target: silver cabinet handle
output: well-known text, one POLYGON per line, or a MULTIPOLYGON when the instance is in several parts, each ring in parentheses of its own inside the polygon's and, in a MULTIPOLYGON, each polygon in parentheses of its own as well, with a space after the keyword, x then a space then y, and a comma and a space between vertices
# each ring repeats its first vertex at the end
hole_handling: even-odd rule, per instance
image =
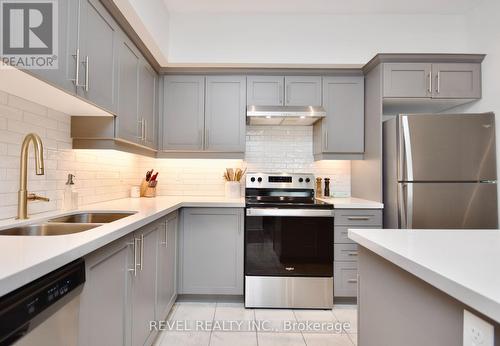
POLYGON ((440 72, 438 71, 436 75, 436 83, 437 83, 436 87, 436 91, 439 95, 440 91, 440 72))
POLYGON ((72 56, 75 58, 76 64, 75 74, 75 78, 73 81, 76 87, 82 86, 79 83, 80 62, 80 50, 78 47, 76 50, 76 54, 72 56))
POLYGON ((207 127, 205 130, 205 140, 206 144, 205 145, 205 149, 208 149, 210 145, 209 136, 209 130, 207 127))
POLYGON ((351 283, 358 283, 358 280, 354 279, 350 279, 346 282, 351 283))
POLYGON ((328 149, 328 132, 325 128, 324 135, 324 150, 327 151, 328 149))
POLYGON ((133 246, 134 256, 134 264, 132 269, 128 269, 129 272, 133 272, 133 276, 137 276, 137 265, 138 267, 137 258, 138 260, 137 251, 137 247, 138 249, 137 243, 139 240, 138 238, 134 238, 134 241, 131 243, 126 243, 128 244, 126 245, 133 246))
POLYGON ((283 104, 283 85, 281 84, 280 83, 278 87, 279 98, 279 102, 282 106, 283 104))
POLYGON ((143 123, 142 119, 137 121, 140 127, 139 133, 141 134, 137 136, 136 137, 141 140, 143 139, 143 123))
POLYGON ((142 136, 142 140, 144 141, 146 140, 146 136, 147 132, 146 127, 147 126, 146 119, 142 118, 142 131, 143 129, 142 136))
POLYGON ((144 252, 144 234, 141 234, 140 241, 141 245, 140 252, 140 266, 139 266, 141 271, 143 270, 144 252))
POLYGON ((202 148, 200 149, 204 150, 205 148, 205 140, 204 131, 201 129, 198 130, 198 135, 201 141, 201 143, 200 143, 202 148))
POLYGON ((348 220, 355 221, 353 220, 360 221, 369 221, 370 219, 370 217, 366 216, 350 216, 349 215, 348 220))
POLYGON ((358 252, 354 251, 350 251, 352 252, 348 252, 348 256, 358 256, 358 252))
POLYGON ((289 94, 289 88, 290 84, 287 84, 286 87, 286 105, 289 105, 290 101, 289 94))
POLYGON ((168 222, 165 222, 164 232, 165 240, 164 242, 160 242, 160 245, 165 245, 165 248, 168 248, 168 222))
POLYGON ((428 76, 428 92, 431 93, 432 93, 432 73, 433 72, 429 71, 428 76))
POLYGON ((89 90, 89 56, 86 56, 85 61, 86 70, 85 71, 85 83, 84 88, 87 93, 89 90))

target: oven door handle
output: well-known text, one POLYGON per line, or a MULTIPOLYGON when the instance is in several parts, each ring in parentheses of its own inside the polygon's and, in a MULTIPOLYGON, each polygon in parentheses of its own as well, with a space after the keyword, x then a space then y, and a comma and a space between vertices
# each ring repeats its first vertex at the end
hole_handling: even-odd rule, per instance
POLYGON ((334 211, 330 209, 291 209, 269 208, 246 208, 246 216, 256 216, 295 217, 334 217, 334 211))

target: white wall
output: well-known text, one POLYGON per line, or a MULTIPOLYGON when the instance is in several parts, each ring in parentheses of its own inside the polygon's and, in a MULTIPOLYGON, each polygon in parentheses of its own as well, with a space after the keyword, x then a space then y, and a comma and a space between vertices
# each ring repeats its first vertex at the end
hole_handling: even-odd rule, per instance
POLYGON ((377 53, 404 52, 463 52, 467 48, 465 16, 455 15, 322 15, 208 14, 170 13, 169 63, 287 63, 310 64, 364 64, 377 53))

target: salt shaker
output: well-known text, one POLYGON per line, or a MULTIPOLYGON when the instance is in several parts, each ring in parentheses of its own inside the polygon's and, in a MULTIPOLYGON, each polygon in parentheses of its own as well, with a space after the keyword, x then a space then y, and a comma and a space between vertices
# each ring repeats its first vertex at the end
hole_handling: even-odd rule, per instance
POLYGON ((322 178, 318 177, 317 179, 316 177, 316 197, 322 197, 322 178))

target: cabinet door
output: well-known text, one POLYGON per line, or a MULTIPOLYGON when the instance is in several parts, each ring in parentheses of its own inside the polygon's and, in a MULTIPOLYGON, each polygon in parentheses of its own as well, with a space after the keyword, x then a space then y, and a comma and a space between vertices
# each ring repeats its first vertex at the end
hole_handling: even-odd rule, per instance
POLYGON ((117 89, 118 59, 117 54, 119 39, 119 28, 108 12, 98 0, 81 0, 80 23, 80 45, 81 53, 80 84, 88 85, 88 91, 83 87, 78 88, 78 94, 86 98, 97 105, 113 113, 116 113, 117 107, 117 89))
POLYGON ((204 112, 205 95, 204 97, 205 77, 201 76, 166 76, 164 79, 164 96, 163 119, 163 150, 191 150, 198 151, 203 150, 204 112))
POLYGON ((127 270, 133 268, 133 254, 132 237, 128 236, 114 242, 107 246, 92 253, 85 257, 86 267, 86 281, 80 299, 79 345, 128 345, 129 325, 127 321, 131 278, 132 273, 127 270))
POLYGON ((330 153, 363 153, 364 149, 364 77, 360 76, 354 76, 350 77, 325 77, 323 80, 323 105, 327 113, 326 118, 322 120, 321 131, 318 135, 322 137, 320 141, 322 144, 322 151, 330 153))
POLYGON ((279 106, 283 105, 284 89, 283 87, 284 83, 284 76, 247 76, 247 105, 279 106))
POLYGON ((422 98, 431 97, 432 93, 432 87, 431 64, 425 63, 384 63, 384 74, 383 81, 384 89, 383 96, 387 98, 422 98))
POLYGON ((432 98, 470 98, 472 99, 481 97, 481 69, 480 64, 456 63, 443 63, 441 64, 432 64, 432 72, 434 76, 434 86, 432 94, 432 98))
POLYGON ((322 106, 322 101, 321 84, 322 78, 315 76, 287 76, 285 79, 285 105, 290 106, 322 106))
POLYGON ((161 320, 166 318, 175 301, 177 293, 176 271, 177 265, 177 231, 178 215, 176 211, 166 217, 164 228, 159 234, 158 241, 157 283, 157 306, 156 319, 161 320))
POLYGON ((57 35, 58 41, 57 69, 48 69, 26 70, 38 77, 63 89, 72 94, 76 93, 76 88, 74 80, 76 77, 76 59, 75 57, 78 46, 78 22, 79 0, 66 0, 54 2, 58 7, 58 31, 57 35))
POLYGON ((119 87, 117 120, 117 137, 131 142, 142 143, 141 125, 138 120, 138 91, 139 83, 138 76, 140 56, 138 52, 131 42, 124 38, 120 43, 119 54, 119 87))
POLYGON ((143 144, 151 148, 156 149, 157 127, 157 74, 149 65, 144 58, 141 58, 139 69, 139 119, 144 119, 144 135, 143 144))
POLYGON ((179 293, 186 294, 220 294, 243 295, 243 209, 235 208, 184 208, 182 212, 182 227, 180 235, 181 259, 180 270, 181 276, 180 289, 179 293))
POLYGON ((205 122, 205 150, 227 152, 245 152, 246 127, 246 81, 244 76, 211 76, 206 78, 206 99, 205 122))
POLYGON ((138 261, 139 265, 137 276, 133 277, 132 284, 131 337, 132 345, 143 345, 153 334, 149 327, 149 322, 155 318, 156 302, 156 280, 157 240, 161 230, 161 221, 148 225, 134 233, 134 237, 139 245, 139 257, 138 261))

